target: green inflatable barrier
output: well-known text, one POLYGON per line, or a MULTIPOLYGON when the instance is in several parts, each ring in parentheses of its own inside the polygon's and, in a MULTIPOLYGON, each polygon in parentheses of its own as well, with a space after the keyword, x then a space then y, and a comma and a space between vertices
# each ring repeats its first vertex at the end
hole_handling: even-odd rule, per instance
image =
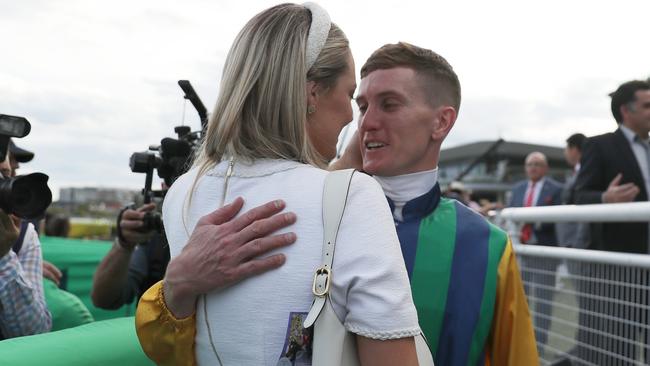
POLYGON ((81 240, 42 236, 40 240, 44 259, 54 264, 66 275, 64 279, 64 289, 77 296, 89 310, 95 320, 102 320, 134 315, 135 303, 128 305, 116 310, 105 310, 97 308, 93 305, 90 296, 92 285, 93 276, 98 265, 111 248, 112 242, 105 241, 81 240))
POLYGON ((127 317, 102 321, 54 332, 5 340, 0 342, 0 365, 15 366, 32 366, 37 365, 60 366, 84 366, 88 365, 127 366, 153 365, 152 361, 148 359, 141 349, 137 339, 133 317, 127 317))
POLYGON ((123 366, 154 365, 145 355, 140 346, 136 335, 133 315, 136 303, 111 311, 95 308, 90 297, 93 276, 99 263, 111 248, 112 242, 40 237, 44 259, 54 264, 65 274, 61 284, 67 291, 59 289, 52 281, 44 280, 44 291, 47 304, 52 315, 53 331, 49 333, 9 339, 0 341, 0 366, 19 366, 46 365, 50 366, 113 365, 123 366), (102 321, 93 322, 93 318, 102 321))
POLYGON ((52 318, 52 326, 51 331, 55 331, 74 327, 93 322, 94 318, 88 309, 78 297, 71 293, 61 289, 53 282, 45 278, 43 282, 45 299, 52 318))

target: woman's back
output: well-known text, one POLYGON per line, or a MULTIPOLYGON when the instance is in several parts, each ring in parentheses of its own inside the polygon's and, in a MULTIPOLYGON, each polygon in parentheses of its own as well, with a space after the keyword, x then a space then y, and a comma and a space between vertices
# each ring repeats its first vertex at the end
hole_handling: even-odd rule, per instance
MULTIPOLYGON (((309 335, 302 332, 302 320, 309 310, 313 297, 311 290, 314 270, 320 266, 323 235, 322 208, 322 192, 326 171, 295 162, 263 159, 251 164, 235 162, 225 198, 226 204, 239 196, 246 197, 245 209, 276 199, 284 199, 287 211, 295 212, 299 220, 290 229, 298 236, 295 244, 281 250, 287 257, 286 263, 278 269, 246 280, 229 288, 207 295, 207 310, 202 299, 197 306, 196 356, 200 364, 217 364, 210 338, 223 364, 257 364, 276 365, 282 356, 310 358, 301 349, 309 340, 309 335), (211 330, 209 336, 205 313, 211 330)), ((338 238, 332 274, 331 295, 335 311, 348 330, 367 337, 384 339, 405 337, 419 332, 407 277, 389 209, 381 190, 372 178, 359 173, 354 175, 338 238)), ((202 176, 196 185, 191 204, 186 203, 198 170, 193 170, 177 180, 165 198, 164 221, 172 257, 178 255, 200 217, 214 210, 222 202, 228 162, 222 162, 202 176)))

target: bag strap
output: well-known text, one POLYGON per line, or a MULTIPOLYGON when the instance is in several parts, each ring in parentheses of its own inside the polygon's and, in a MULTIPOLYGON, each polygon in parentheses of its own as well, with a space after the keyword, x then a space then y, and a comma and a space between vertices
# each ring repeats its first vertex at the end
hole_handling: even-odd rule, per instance
POLYGON ((323 192, 323 222, 324 236, 322 252, 321 265, 315 272, 312 288, 314 296, 314 300, 307 316, 303 324, 305 328, 312 326, 318 317, 326 301, 330 288, 332 273, 332 266, 337 236, 346 204, 352 177, 355 171, 354 169, 347 169, 330 172, 326 177, 323 192))

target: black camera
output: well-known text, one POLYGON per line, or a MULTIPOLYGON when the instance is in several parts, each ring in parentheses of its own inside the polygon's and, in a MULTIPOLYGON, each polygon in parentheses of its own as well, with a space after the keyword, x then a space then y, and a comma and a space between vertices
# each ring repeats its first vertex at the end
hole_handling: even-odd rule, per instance
MULTIPOLYGON (((129 164, 132 172, 146 174, 145 181, 145 186, 142 191, 144 204, 149 203, 156 197, 164 198, 165 191, 152 189, 153 172, 157 170, 157 175, 162 179, 167 187, 171 186, 177 178, 188 170, 195 152, 198 148, 207 125, 207 110, 189 82, 185 80, 179 80, 178 84, 185 93, 184 98, 192 103, 199 115, 201 122, 201 130, 192 132, 190 126, 178 126, 174 128, 177 138, 163 138, 158 146, 150 146, 148 151, 132 153, 129 164)), ((145 232, 155 230, 162 233, 162 221, 159 213, 152 212, 145 215, 144 224, 140 231, 145 232)))
POLYGON ((155 231, 162 234, 164 230, 161 213, 157 212, 146 212, 143 218, 143 224, 139 231, 144 232, 155 231))
MULTIPOLYGON (((8 177, 0 176, 0 208, 6 212, 25 219, 34 219, 42 217, 52 200, 52 194, 47 184, 49 177, 42 173, 33 173, 24 176, 8 177)), ((27 136, 31 130, 31 125, 25 118, 0 114, 0 161, 5 161, 11 137, 20 138, 27 136)))

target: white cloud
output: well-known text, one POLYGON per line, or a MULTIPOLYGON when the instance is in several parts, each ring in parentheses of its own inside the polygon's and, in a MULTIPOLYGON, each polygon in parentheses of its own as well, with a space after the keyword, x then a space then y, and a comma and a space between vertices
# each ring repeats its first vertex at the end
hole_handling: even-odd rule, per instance
MULTIPOLYGON (((12 2, 4 1, 0 18, 3 52, 0 62, 0 113, 26 116, 33 124, 32 134, 18 144, 36 152, 36 158, 23 170, 49 173, 52 187, 90 185, 140 187, 145 177, 130 172, 127 161, 132 152, 139 151, 173 133, 173 127, 181 122, 183 107, 182 93, 175 83, 179 79, 190 79, 209 110, 214 105, 222 65, 233 38, 247 20, 276 1, 74 1, 58 2, 27 0, 12 2)), ((623 81, 650 76, 650 51, 642 40, 647 28, 650 3, 627 0, 615 2, 575 1, 401 1, 322 1, 334 21, 349 35, 358 70, 372 51, 383 44, 402 40, 435 50, 448 59, 459 75, 463 88, 463 104, 458 122, 445 146, 499 137, 561 146, 568 135, 579 130, 591 135, 614 129, 606 95, 623 81)), ((192 106, 187 104, 186 122, 198 129, 198 120, 192 106)))

